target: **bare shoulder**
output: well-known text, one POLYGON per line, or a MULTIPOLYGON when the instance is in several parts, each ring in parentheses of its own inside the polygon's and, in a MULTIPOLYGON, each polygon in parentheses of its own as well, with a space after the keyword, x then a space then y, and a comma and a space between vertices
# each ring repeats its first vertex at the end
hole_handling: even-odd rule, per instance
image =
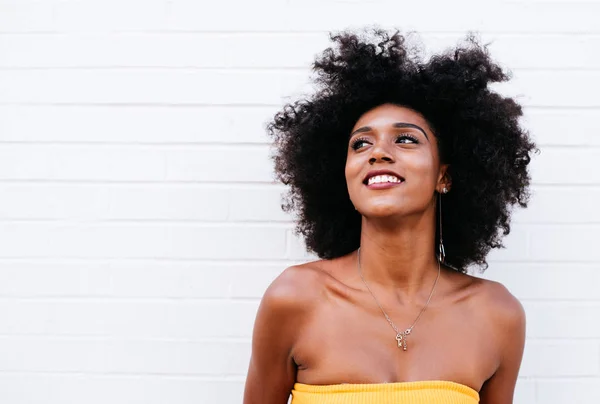
POLYGON ((479 303, 489 316, 505 325, 518 326, 525 322, 525 311, 520 301, 501 283, 493 280, 481 279, 480 284, 479 303))
POLYGON ((475 302, 478 308, 480 318, 483 324, 485 324, 492 333, 496 342, 494 345, 497 349, 496 356, 499 364, 506 359, 507 355, 510 356, 519 355, 512 353, 516 347, 522 351, 522 346, 525 342, 526 322, 526 316, 524 308, 520 301, 510 292, 506 286, 499 282, 491 280, 481 279, 479 282, 479 289, 475 302))
POLYGON ((314 307, 322 297, 320 281, 323 275, 311 265, 298 265, 286 268, 268 287, 264 294, 258 309, 255 321, 252 340, 252 350, 244 394, 244 403, 257 403, 266 404, 287 402, 290 391, 296 379, 296 367, 293 356, 293 351, 298 335, 298 329, 302 327, 314 307))
POLYGON ((495 334, 506 331, 513 331, 517 328, 524 327, 525 319, 525 311, 520 301, 510 292, 506 286, 499 282, 463 273, 457 272, 450 274, 455 285, 456 289, 460 291, 458 295, 465 300, 470 308, 470 312, 482 323, 495 328, 499 328, 495 334))
POLYGON ((282 315, 296 315, 309 312, 324 296, 324 282, 327 274, 322 271, 312 262, 301 264, 288 267, 278 276, 273 280, 264 293, 261 304, 270 310, 282 315))
POLYGON ((482 280, 480 293, 478 298, 481 306, 482 319, 488 327, 488 342, 495 352, 493 356, 495 361, 493 372, 483 384, 480 393, 481 403, 512 403, 516 383, 524 351, 526 335, 526 320, 525 311, 521 303, 502 283, 490 280, 482 280))

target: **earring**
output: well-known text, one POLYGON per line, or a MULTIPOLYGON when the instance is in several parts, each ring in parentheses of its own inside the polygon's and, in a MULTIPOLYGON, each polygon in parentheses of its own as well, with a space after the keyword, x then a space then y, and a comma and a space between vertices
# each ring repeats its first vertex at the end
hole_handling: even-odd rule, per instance
MULTIPOLYGON (((445 261, 445 251, 443 243, 442 228, 442 196, 440 195, 438 199, 439 209, 439 234, 440 240, 439 238, 438 255, 438 259, 440 263, 444 263, 445 261)), ((442 194, 447 194, 448 190, 445 186, 442 190, 442 194)))

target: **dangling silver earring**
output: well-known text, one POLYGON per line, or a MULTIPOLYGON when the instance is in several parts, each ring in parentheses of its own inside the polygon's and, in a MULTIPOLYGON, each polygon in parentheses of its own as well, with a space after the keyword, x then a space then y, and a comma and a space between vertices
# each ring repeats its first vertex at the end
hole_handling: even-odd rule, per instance
MULTIPOLYGON (((438 255, 438 259, 440 263, 444 263, 445 261, 445 251, 443 243, 442 226, 442 197, 440 194, 438 203, 439 205, 439 234, 440 238, 439 240, 438 255)), ((449 190, 445 187, 444 187, 441 192, 442 194, 446 194, 449 190)))

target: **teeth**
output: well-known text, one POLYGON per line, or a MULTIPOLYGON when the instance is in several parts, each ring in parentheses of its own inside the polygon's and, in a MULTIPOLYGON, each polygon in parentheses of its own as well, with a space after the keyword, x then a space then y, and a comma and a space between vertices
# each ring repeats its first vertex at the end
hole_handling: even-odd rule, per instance
POLYGON ((369 185, 376 183, 396 183, 401 182, 396 176, 390 175, 380 175, 369 178, 368 182, 368 186, 369 185))

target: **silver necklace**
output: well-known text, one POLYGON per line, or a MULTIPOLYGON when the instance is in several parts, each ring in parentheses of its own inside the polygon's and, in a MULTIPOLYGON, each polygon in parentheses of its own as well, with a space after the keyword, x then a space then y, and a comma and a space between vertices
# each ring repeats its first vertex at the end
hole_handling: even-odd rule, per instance
POLYGON ((400 332, 396 326, 381 306, 365 280, 362 274, 360 263, 360 246, 357 251, 357 256, 358 270, 360 277, 387 320, 396 333, 395 339, 397 340, 398 348, 402 347, 405 352, 407 349, 407 342, 406 340, 412 331, 412 330, 427 307, 432 297, 439 278, 440 277, 441 267, 440 260, 438 260, 438 274, 435 281, 432 289, 428 299, 425 305, 411 326, 404 331, 400 332))

